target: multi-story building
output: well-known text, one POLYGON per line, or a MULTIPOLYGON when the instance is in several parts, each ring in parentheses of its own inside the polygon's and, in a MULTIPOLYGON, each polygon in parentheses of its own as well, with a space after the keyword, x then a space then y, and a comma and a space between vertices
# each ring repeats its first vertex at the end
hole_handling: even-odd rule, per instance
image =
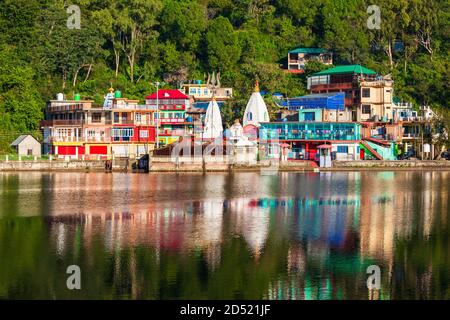
POLYGON ((44 152, 59 156, 76 158, 89 156, 104 157, 110 155, 135 157, 146 153, 153 148, 155 140, 155 132, 154 114, 156 109, 145 105, 139 105, 137 100, 130 100, 121 97, 121 92, 110 89, 110 93, 106 96, 103 106, 97 105, 91 100, 82 100, 78 94, 73 100, 65 100, 63 94, 58 94, 57 100, 52 100, 47 104, 45 120, 41 124, 44 135, 44 152))
POLYGON ((288 52, 288 59, 287 70, 292 73, 303 73, 306 63, 310 61, 317 61, 327 65, 333 65, 333 54, 325 49, 317 48, 297 48, 288 52))
POLYGON ((201 80, 194 80, 189 82, 191 83, 182 84, 180 91, 186 95, 193 99, 193 102, 208 102, 212 99, 213 95, 217 101, 227 101, 233 97, 233 88, 225 87, 221 87, 217 81, 215 84, 205 83, 201 80))
POLYGON ((162 145, 166 145, 178 141, 180 137, 184 135, 191 124, 191 122, 187 122, 186 115, 186 111, 190 106, 190 98, 179 90, 167 90, 163 89, 158 91, 158 97, 156 92, 146 97, 146 105, 153 109, 158 109, 159 118, 158 125, 158 133, 159 143, 162 145))
POLYGON ((325 93, 341 92, 345 93, 345 105, 347 112, 351 112, 351 120, 360 122, 365 121, 388 121, 394 118, 393 107, 393 81, 388 77, 383 77, 379 75, 374 71, 358 65, 349 65, 345 66, 339 66, 313 74, 312 76, 308 77, 307 87, 310 92, 318 94, 325 93))
MULTIPOLYGON (((361 125, 357 123, 327 122, 267 122, 261 123, 260 132, 260 140, 268 144, 268 148, 270 149, 273 141, 289 144, 292 151, 290 157, 292 159, 309 160, 318 161, 318 154, 319 146, 326 144, 331 145, 331 150, 335 155, 337 160, 360 160, 361 125)), ((267 150, 269 155, 274 153, 272 150, 267 150)))
POLYGON ((298 119, 300 121, 312 121, 335 122, 351 122, 351 113, 348 112, 345 107, 345 94, 339 92, 337 93, 330 93, 314 94, 280 100, 276 100, 278 105, 283 108, 297 113, 298 119))

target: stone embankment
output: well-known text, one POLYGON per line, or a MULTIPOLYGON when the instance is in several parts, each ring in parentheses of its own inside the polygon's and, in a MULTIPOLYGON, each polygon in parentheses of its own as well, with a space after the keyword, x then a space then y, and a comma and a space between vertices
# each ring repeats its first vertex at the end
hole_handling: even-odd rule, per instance
MULTIPOLYGON (((226 161, 217 161, 213 160, 203 161, 199 159, 193 161, 187 160, 171 161, 170 159, 158 158, 151 159, 150 172, 216 172, 239 171, 265 171, 269 172, 282 171, 334 171, 357 170, 450 170, 450 161, 343 161, 333 161, 333 168, 319 168, 313 161, 304 161, 272 162, 268 161, 250 164, 231 164, 226 161)), ((72 160, 68 161, 56 160, 51 161, 47 160, 31 161, 0 161, 0 171, 6 172, 15 171, 75 171, 79 172, 100 171, 106 171, 106 162, 101 160, 95 160, 91 161, 83 160, 72 160)), ((118 160, 112 160, 112 171, 132 171, 131 161, 122 159, 118 160)))

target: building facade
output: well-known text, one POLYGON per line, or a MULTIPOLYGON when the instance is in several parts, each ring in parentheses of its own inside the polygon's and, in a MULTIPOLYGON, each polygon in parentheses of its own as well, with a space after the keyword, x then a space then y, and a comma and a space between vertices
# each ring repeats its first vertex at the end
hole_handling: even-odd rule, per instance
POLYGON ((296 49, 289 51, 288 54, 287 70, 292 73, 303 73, 306 63, 310 61, 317 61, 327 65, 333 65, 333 54, 325 49, 317 48, 296 48, 296 49))
POLYGON ((156 92, 146 97, 146 104, 150 109, 158 109, 156 118, 160 117, 157 124, 158 130, 158 138, 160 144, 165 145, 178 141, 180 137, 184 135, 192 124, 186 120, 186 112, 190 107, 190 101, 189 97, 179 90, 173 89, 167 90, 163 89, 158 91, 158 97, 156 92))
POLYGON ((377 121, 379 120, 388 121, 394 118, 393 107, 393 81, 388 77, 382 77, 374 71, 359 65, 349 65, 347 66, 339 66, 316 73, 309 77, 307 81, 307 87, 310 92, 315 94, 332 93, 340 92, 345 93, 345 102, 346 112, 351 113, 351 121, 377 121))
POLYGON ((120 157, 136 157, 149 152, 154 147, 156 131, 154 114, 156 110, 150 106, 139 105, 137 100, 130 100, 121 97, 121 92, 110 89, 110 93, 105 96, 104 106, 96 105, 90 100, 81 100, 79 96, 72 100, 67 100, 60 94, 56 100, 51 101, 47 104, 45 120, 41 124, 44 135, 44 152, 58 156, 75 158, 86 157, 104 158, 114 155, 120 157))

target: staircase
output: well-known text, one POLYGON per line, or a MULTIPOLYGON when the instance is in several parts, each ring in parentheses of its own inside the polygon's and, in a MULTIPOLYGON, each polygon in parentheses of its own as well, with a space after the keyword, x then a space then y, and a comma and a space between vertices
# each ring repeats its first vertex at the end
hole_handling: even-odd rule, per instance
POLYGON ((360 143, 363 147, 371 153, 375 158, 379 160, 383 160, 382 156, 369 145, 366 141, 362 140, 361 139, 360 143))

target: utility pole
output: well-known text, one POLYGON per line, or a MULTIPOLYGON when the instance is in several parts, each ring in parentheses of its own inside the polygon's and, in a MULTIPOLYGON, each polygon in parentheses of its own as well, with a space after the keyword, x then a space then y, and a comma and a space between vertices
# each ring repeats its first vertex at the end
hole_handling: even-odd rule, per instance
POLYGON ((156 81, 158 82, 153 83, 156 87, 156 106, 157 108, 156 113, 157 117, 156 122, 156 148, 159 149, 159 124, 160 120, 159 109, 159 90, 160 82, 156 81))

